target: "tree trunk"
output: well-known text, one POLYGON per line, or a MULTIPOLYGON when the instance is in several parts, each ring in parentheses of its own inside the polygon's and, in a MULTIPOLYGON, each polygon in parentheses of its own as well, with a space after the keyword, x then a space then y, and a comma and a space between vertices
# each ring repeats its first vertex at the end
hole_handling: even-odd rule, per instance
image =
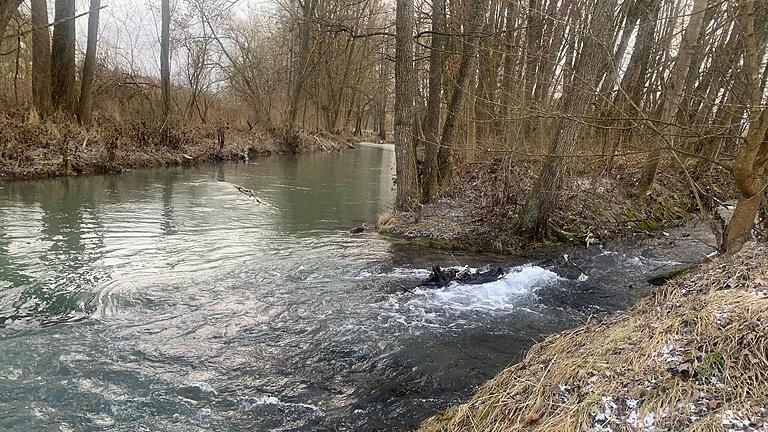
POLYGON ((612 11, 597 1, 593 9, 591 26, 582 47, 571 83, 564 96, 563 111, 555 137, 550 147, 550 151, 542 171, 528 195, 518 220, 518 232, 536 240, 544 240, 548 233, 549 216, 557 204, 557 195, 565 165, 563 160, 573 153, 578 136, 579 124, 578 117, 585 107, 590 106, 594 98, 593 89, 597 87, 606 63, 613 54, 605 49, 609 44, 611 35, 603 30, 612 22, 612 11))
POLYGON ((92 91, 94 78, 96 57, 99 22, 99 16, 101 0, 90 0, 90 11, 88 21, 88 36, 86 54, 84 61, 82 74, 80 98, 78 111, 81 125, 90 125, 92 110, 92 91))
MULTIPOLYGON (((677 128, 673 125, 679 105, 682 99, 685 81, 695 51, 707 4, 707 0, 695 0, 688 25, 684 34, 683 39, 670 76, 662 93, 659 121, 659 127, 662 132, 667 131, 670 138, 669 145, 674 145, 674 140, 677 128)), ((638 194, 642 196, 650 189, 655 180, 662 154, 661 146, 654 145, 645 162, 642 174, 637 187, 638 194)))
POLYGON ((52 75, 52 95, 54 107, 65 112, 73 112, 75 105, 75 21, 75 0, 55 0, 55 23, 53 32, 51 61, 52 75))
POLYGON ((310 22, 314 6, 313 0, 303 0, 302 11, 302 19, 299 28, 301 29, 299 50, 298 57, 298 69, 294 75, 294 83, 288 83, 292 85, 292 90, 289 99, 285 124, 287 130, 292 131, 295 127, 298 105, 302 92, 308 69, 309 63, 310 35, 310 22))
POLYGON ((33 29, 32 36, 32 84, 33 102, 36 110, 41 117, 45 117, 51 113, 52 109, 50 35, 48 27, 48 16, 46 0, 31 0, 31 21, 33 29))
POLYGON ((422 202, 427 203, 431 201, 435 195, 438 181, 438 163, 440 114, 442 95, 443 56, 443 39, 442 35, 445 17, 445 0, 433 0, 431 47, 429 69, 429 88, 424 131, 425 141, 425 169, 422 184, 422 202))
MULTIPOLYGON (((652 0, 641 8, 637 35, 634 49, 630 58, 627 70, 619 85, 619 90, 613 99, 612 109, 609 113, 609 118, 620 118, 629 119, 638 115, 648 73, 647 73, 654 44, 660 0, 652 0)), ((618 122, 622 127, 613 142, 606 170, 610 172, 613 167, 614 156, 620 147, 632 139, 633 124, 631 120, 622 120, 618 122)))
POLYGON ((414 16, 413 0, 397 0, 396 7, 396 43, 395 76, 395 141, 396 163, 396 180, 397 186, 395 207, 399 210, 409 210, 418 202, 419 196, 413 129, 415 78, 413 46, 414 16))
POLYGON ((541 41, 543 29, 542 10, 542 0, 529 0, 526 33, 525 73, 524 77, 523 98, 522 102, 523 106, 526 111, 526 118, 523 119, 523 137, 526 144, 532 139, 534 122, 533 117, 538 107, 534 107, 531 102, 534 96, 534 87, 538 74, 537 67, 540 62, 541 56, 541 41))
POLYGON ((461 60, 443 129, 438 154, 438 181, 441 186, 446 183, 452 169, 452 156, 458 118, 461 114, 465 97, 467 83, 474 65, 477 54, 477 46, 478 32, 482 24, 487 6, 487 0, 469 1, 469 22, 465 29, 465 34, 462 49, 461 60))
POLYGON ((764 197, 762 193, 748 197, 740 194, 732 217, 727 225, 723 238, 723 242, 720 246, 721 253, 734 253, 741 249, 743 245, 752 239, 752 232, 754 221, 764 197))
POLYGON ((764 190, 768 184, 766 171, 768 162, 768 108, 757 109, 762 103, 762 98, 759 69, 760 61, 757 54, 757 45, 755 35, 755 0, 746 0, 742 5, 740 13, 741 27, 743 34, 744 59, 743 64, 744 86, 749 106, 747 111, 749 126, 744 145, 740 148, 732 169, 739 197, 733 216, 725 230, 720 250, 724 253, 735 253, 750 239, 755 217, 764 197, 764 190))
POLYGON ((14 13, 23 1, 24 0, 0 0, 0 41, 4 38, 6 29, 8 24, 14 13))
POLYGON ((170 7, 169 0, 161 0, 161 39, 160 43, 161 47, 160 63, 161 69, 161 90, 163 109, 163 114, 165 121, 169 118, 171 110, 170 89, 170 7))

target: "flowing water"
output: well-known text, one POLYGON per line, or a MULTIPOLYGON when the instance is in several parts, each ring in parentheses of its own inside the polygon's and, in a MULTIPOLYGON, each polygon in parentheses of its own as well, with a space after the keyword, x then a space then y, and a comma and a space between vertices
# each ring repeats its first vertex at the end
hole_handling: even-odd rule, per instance
POLYGON ((347 229, 372 220, 392 203, 394 153, 390 147, 369 145, 344 153, 273 157, 240 164, 145 170, 116 175, 0 184, 0 430, 172 430, 407 430, 435 411, 466 399, 475 387, 518 358, 534 341, 584 321, 588 316, 623 310, 645 291, 644 275, 675 262, 699 259, 707 248, 685 239, 665 244, 600 247, 571 251, 569 258, 588 273, 586 278, 561 258, 534 260, 444 254, 397 245, 371 232, 351 236, 347 229), (430 264, 504 267, 509 273, 501 280, 481 286, 453 286, 439 290, 405 290, 426 276, 430 264), (234 184, 253 190, 257 199, 238 192, 234 184))

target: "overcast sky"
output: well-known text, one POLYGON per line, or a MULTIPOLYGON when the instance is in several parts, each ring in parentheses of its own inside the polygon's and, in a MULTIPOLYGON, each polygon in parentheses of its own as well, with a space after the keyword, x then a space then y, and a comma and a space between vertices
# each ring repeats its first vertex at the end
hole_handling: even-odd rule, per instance
MULTIPOLYGON (((120 66, 133 69, 140 73, 150 75, 159 75, 159 0, 102 0, 103 9, 100 14, 100 52, 117 60, 120 66)), ((274 8, 273 0, 239 0, 233 9, 240 16, 245 17, 252 11, 268 11, 274 8)), ((78 50, 84 50, 87 31, 87 15, 77 19, 78 37, 78 50)), ((90 0, 75 0, 78 14, 87 11, 90 0)), ((49 14, 53 20, 53 0, 49 0, 49 14)), ((171 0, 172 8, 177 3, 185 0, 171 0)))

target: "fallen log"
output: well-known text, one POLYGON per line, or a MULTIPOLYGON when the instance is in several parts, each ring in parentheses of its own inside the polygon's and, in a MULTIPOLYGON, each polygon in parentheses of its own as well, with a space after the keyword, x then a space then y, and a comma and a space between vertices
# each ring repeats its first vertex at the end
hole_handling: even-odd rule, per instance
POLYGON ((491 269, 487 271, 472 271, 467 269, 460 271, 453 269, 442 270, 438 265, 432 266, 432 273, 429 278, 416 287, 442 288, 448 286, 454 281, 461 284, 470 285, 476 285, 483 284, 495 281, 505 276, 504 270, 499 267, 491 269))

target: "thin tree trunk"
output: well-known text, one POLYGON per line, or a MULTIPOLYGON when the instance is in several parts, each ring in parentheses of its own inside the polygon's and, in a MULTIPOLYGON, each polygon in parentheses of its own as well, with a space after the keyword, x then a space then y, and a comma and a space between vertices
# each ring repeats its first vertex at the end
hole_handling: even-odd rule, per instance
POLYGON ((487 5, 487 0, 478 0, 469 3, 469 22, 465 29, 465 35, 462 48, 461 60, 443 129, 438 154, 438 162, 439 170, 438 181, 440 185, 445 184, 452 169, 453 144, 455 140, 458 118, 461 114, 466 92, 466 86, 474 66, 477 53, 477 34, 481 27, 487 5))
POLYGON ((294 130, 297 113, 299 100, 303 91, 304 82, 307 74, 309 63, 310 35, 311 28, 310 25, 310 20, 313 12, 314 4, 313 0, 303 0, 302 11, 302 19, 299 27, 301 28, 300 43, 298 57, 298 69, 293 76, 292 91, 288 102, 288 106, 286 118, 286 130, 294 130))
POLYGON ((612 21, 612 11, 597 1, 593 7, 592 22, 582 48, 571 83, 564 96, 563 115, 559 121, 555 137, 550 148, 550 153, 540 174, 528 195, 520 214, 517 228, 521 234, 540 240, 546 238, 548 231, 549 217, 557 204, 557 194, 565 166, 564 160, 574 152, 578 136, 579 123, 576 119, 584 108, 590 106, 594 98, 593 90, 598 84, 606 63, 610 60, 612 53, 606 51, 611 35, 604 31, 612 21))
POLYGON ((52 75, 52 94, 54 107, 65 112, 73 112, 75 104, 75 0, 55 0, 55 23, 53 32, 51 61, 52 75))
MULTIPOLYGON (((684 35, 673 69, 662 94, 659 119, 659 128, 663 131, 669 132, 669 145, 674 145, 676 129, 673 124, 682 99, 685 81, 695 51, 707 4, 707 0, 695 0, 693 6, 689 22, 684 35)), ((637 187, 638 194, 642 196, 650 189, 654 182, 662 156, 662 148, 658 145, 654 145, 645 162, 642 174, 637 187)))
POLYGON ((438 164, 440 113, 442 94, 443 57, 443 39, 442 35, 445 17, 445 0, 433 0, 431 46, 429 70, 429 88, 424 131, 425 141, 425 165, 424 178, 422 182, 422 202, 427 203, 433 199, 438 182, 438 164))
POLYGON ((161 69, 161 90, 163 109, 163 114, 165 121, 169 118, 171 110, 170 83, 170 7, 169 0, 161 0, 161 39, 160 43, 161 47, 160 61, 161 69))
POLYGON ((89 125, 91 121, 92 107, 92 91, 94 78, 96 57, 99 22, 99 13, 101 4, 101 0, 90 0, 90 10, 88 22, 88 37, 85 60, 83 66, 79 107, 78 111, 79 115, 80 123, 84 125, 89 125))
POLYGON ((32 89, 34 106, 39 115, 44 117, 50 114, 52 110, 51 65, 50 35, 48 27, 48 16, 46 0, 31 0, 31 21, 33 29, 32 36, 32 89))
POLYGON ((396 56, 395 63, 395 132, 396 176, 397 186, 395 207, 399 210, 405 210, 413 208, 418 201, 419 197, 413 129, 415 79, 413 41, 414 19, 413 0, 397 0, 396 7, 396 56))
POLYGON ((526 144, 532 139, 534 121, 533 120, 537 107, 532 106, 531 102, 534 95, 534 87, 537 75, 537 67, 540 61, 541 55, 541 41, 543 26, 541 14, 542 5, 540 0, 529 0, 527 24, 526 29, 526 44, 524 86, 523 89, 523 106, 526 111, 526 118, 523 119, 523 137, 526 144))

